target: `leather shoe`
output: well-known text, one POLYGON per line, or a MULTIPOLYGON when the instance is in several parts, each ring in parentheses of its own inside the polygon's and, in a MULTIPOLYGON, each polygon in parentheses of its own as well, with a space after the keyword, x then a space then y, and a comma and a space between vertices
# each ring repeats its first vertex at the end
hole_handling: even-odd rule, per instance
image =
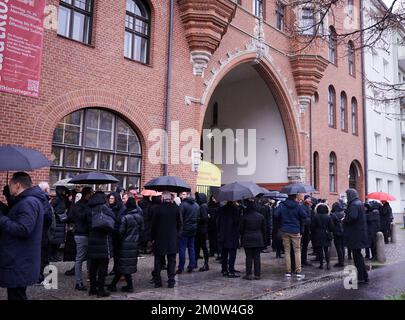
POLYGON ((79 283, 81 284, 76 284, 75 289, 79 291, 87 291, 87 287, 82 284, 84 283, 79 283))

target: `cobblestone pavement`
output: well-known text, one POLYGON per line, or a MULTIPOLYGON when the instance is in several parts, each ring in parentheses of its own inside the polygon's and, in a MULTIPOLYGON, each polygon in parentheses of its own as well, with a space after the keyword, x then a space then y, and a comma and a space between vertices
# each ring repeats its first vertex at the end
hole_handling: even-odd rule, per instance
MULTIPOLYGON (((149 282, 153 264, 153 256, 147 255, 138 261, 138 272, 134 276, 134 293, 129 294, 120 292, 114 293, 107 299, 112 300, 200 300, 204 299, 213 300, 233 300, 256 299, 264 300, 289 299, 342 280, 343 273, 342 269, 319 270, 316 264, 302 269, 306 276, 302 281, 295 278, 288 279, 284 277, 285 268, 284 259, 275 259, 275 253, 262 253, 262 280, 247 281, 240 278, 231 279, 222 277, 220 264, 211 257, 210 264, 210 272, 195 272, 190 274, 186 273, 176 276, 177 283, 174 289, 163 288, 155 289, 149 282)), ((33 300, 90 300, 97 299, 88 296, 87 292, 79 292, 74 289, 75 282, 73 277, 64 276, 64 272, 73 266, 73 262, 62 262, 53 264, 58 268, 58 290, 47 290, 42 286, 38 285, 28 288, 28 297, 33 300)), ((398 243, 386 245, 387 265, 401 261, 405 261, 405 231, 397 226, 398 243)), ((244 251, 238 250, 236 270, 244 271, 244 251)), ((6 289, 0 289, 0 300, 6 299, 6 289)), ((371 268, 382 267, 378 264, 373 264, 371 268)), ((123 286, 126 282, 120 282, 117 287, 123 286)), ((335 264, 337 259, 332 259, 331 265, 335 264)), ((164 271, 162 278, 165 282, 166 276, 164 271)), ((112 277, 108 277, 106 283, 110 282, 112 277)), ((202 262, 199 260, 200 267, 202 262)))

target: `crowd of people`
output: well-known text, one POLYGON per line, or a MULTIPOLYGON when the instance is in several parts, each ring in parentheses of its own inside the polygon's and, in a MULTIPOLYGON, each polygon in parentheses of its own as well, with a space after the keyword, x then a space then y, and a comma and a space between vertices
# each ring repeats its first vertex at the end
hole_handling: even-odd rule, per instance
POLYGON ((305 278, 302 269, 310 266, 308 248, 312 244, 314 260, 319 262, 319 269, 330 268, 330 248, 333 240, 339 261, 332 267, 339 268, 344 267, 347 248, 347 259, 353 259, 358 272, 359 283, 368 283, 368 277, 362 252, 365 248, 366 258, 377 259, 376 242, 377 232, 381 231, 388 243, 393 215, 388 202, 382 203, 375 201, 363 203, 354 189, 347 189, 347 201, 340 199, 330 207, 327 201, 301 194, 289 195, 287 199, 258 197, 237 201, 218 203, 212 194, 208 200, 206 194, 184 192, 177 194, 168 191, 149 196, 140 197, 133 186, 126 190, 120 188, 109 194, 87 187, 71 190, 62 186, 56 187, 55 195, 51 200, 49 184, 43 181, 37 186, 33 186, 31 178, 27 173, 17 171, 3 191, 8 204, 0 203, 0 287, 7 288, 9 300, 27 300, 26 287, 43 282, 45 278, 43 273, 46 266, 62 259, 58 256, 63 243, 63 261, 74 261, 74 267, 66 272, 66 276, 75 276, 75 289, 99 297, 106 297, 117 290, 117 283, 124 277, 127 284, 120 289, 124 292, 134 292, 132 275, 137 272, 139 255, 154 254, 154 264, 150 282, 156 288, 162 287, 162 270, 167 269, 168 287, 173 288, 176 282, 175 277, 185 272, 205 272, 210 270, 209 261, 215 260, 221 262, 221 272, 224 277, 237 278, 240 272, 234 268, 239 247, 244 249, 246 260, 245 280, 261 280, 261 254, 274 250, 276 259, 285 257, 286 277, 305 278), (82 270, 85 261, 91 287, 86 287, 82 270), (111 283, 106 284, 107 275, 113 276, 111 283), (112 272, 108 272, 110 261, 113 262, 112 272), (186 268, 186 250, 188 254, 188 263, 186 268))

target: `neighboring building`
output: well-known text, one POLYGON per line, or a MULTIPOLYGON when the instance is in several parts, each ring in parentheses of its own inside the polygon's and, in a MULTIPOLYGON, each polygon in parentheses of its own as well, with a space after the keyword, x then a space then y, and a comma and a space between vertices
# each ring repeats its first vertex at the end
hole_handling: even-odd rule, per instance
MULTIPOLYGON (((169 98, 170 106, 169 124, 180 121, 179 131, 192 127, 201 134, 202 129, 257 129, 256 171, 246 176, 238 176, 235 164, 222 165, 224 183, 239 180, 252 180, 270 188, 277 189, 291 181, 314 183, 318 191, 315 195, 333 201, 350 186, 355 187, 364 195, 364 157, 361 60, 353 42, 337 43, 334 32, 343 28, 342 23, 347 13, 339 6, 318 31, 318 35, 328 35, 326 39, 317 38, 314 45, 302 50, 299 40, 309 40, 317 31, 312 25, 319 17, 310 3, 293 12, 281 1, 249 0, 176 0, 174 4, 174 27, 172 73, 169 98), (301 33, 293 36, 289 30, 295 20, 301 33)), ((35 172, 35 180, 50 178, 51 182, 91 170, 100 170, 116 175, 124 186, 135 185, 141 187, 148 180, 165 172, 163 165, 151 163, 149 155, 155 152, 156 140, 149 137, 152 130, 165 128, 170 0, 91 1, 51 0, 47 4, 58 9, 58 30, 46 29, 39 99, 0 93, 3 124, 0 128, 0 143, 16 143, 38 148, 53 160, 53 167, 35 172)), ((191 164, 168 164, 168 173, 185 178, 195 189, 196 173, 191 170, 191 164)), ((170 152, 170 159, 176 159, 175 152, 188 145, 198 149, 201 141, 183 141, 170 152)), ((352 10, 350 14, 358 28, 358 10, 352 10)), ((359 0, 349 3, 359 9, 359 0)), ((235 139, 235 146, 242 141, 235 139)), ((0 176, 4 185, 5 175, 0 176)))
MULTIPOLYGON (((392 85, 404 82, 405 55, 401 54, 405 47, 396 45, 403 42, 404 36, 394 31, 384 33, 384 37, 375 44, 372 48, 368 47, 364 48, 364 70, 367 81, 365 85, 366 99, 367 142, 368 182, 368 192, 382 191, 387 192, 395 196, 397 201, 391 203, 394 213, 403 213, 405 206, 404 145, 405 133, 401 114, 404 106, 400 105, 399 99, 390 99, 395 97, 391 91, 379 89, 381 85, 377 87, 373 84, 381 83, 392 85)), ((383 13, 388 9, 381 1, 375 0, 364 1, 363 19, 366 27, 374 22, 373 17, 383 13)))

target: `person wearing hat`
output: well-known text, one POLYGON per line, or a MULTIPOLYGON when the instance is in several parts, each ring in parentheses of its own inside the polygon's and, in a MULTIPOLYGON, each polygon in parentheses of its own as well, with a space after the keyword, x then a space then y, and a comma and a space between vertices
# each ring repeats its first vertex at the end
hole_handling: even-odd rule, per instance
POLYGON ((333 238, 333 232, 334 228, 332 220, 329 214, 330 210, 326 203, 319 203, 315 208, 315 214, 314 218, 311 223, 311 232, 313 236, 313 244, 317 251, 319 255, 320 260, 320 264, 319 269, 323 269, 324 256, 326 261, 327 269, 328 271, 330 268, 330 264, 329 247, 331 246, 331 242, 333 238))

